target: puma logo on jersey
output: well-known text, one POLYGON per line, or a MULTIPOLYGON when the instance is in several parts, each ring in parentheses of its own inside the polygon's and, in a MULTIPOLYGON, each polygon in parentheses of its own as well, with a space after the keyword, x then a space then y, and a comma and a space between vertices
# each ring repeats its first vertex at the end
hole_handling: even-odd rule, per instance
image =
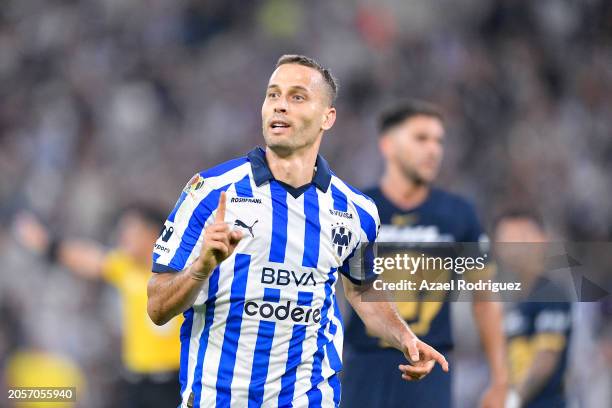
POLYGON ((257 220, 250 226, 249 226, 242 221, 238 219, 236 219, 234 225, 235 226, 241 227, 246 229, 249 231, 253 238, 254 238, 253 229, 254 225, 259 221, 257 220))

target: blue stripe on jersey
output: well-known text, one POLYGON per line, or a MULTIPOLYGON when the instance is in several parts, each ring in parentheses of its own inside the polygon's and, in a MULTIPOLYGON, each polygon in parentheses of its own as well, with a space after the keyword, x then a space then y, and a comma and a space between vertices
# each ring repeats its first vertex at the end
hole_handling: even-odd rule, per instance
POLYGON ((241 327, 248 273, 250 264, 251 256, 247 254, 239 254, 235 254, 234 275, 232 281, 230 297, 230 309, 226 322, 216 385, 217 394, 216 403, 216 407, 226 407, 230 406, 231 398, 231 388, 241 327))
POLYGON ((338 374, 337 373, 330 377, 328 381, 333 390, 334 394, 333 398, 335 407, 338 407, 340 403, 341 399, 341 384, 338 378, 338 374))
MULTIPOLYGON (((338 305, 337 299, 335 293, 332 297, 333 308, 334 310, 334 315, 338 320, 342 329, 343 329, 343 325, 342 318, 338 305)), ((330 320, 329 332, 332 336, 336 334, 337 330, 337 326, 333 323, 333 320, 330 320)))
POLYGON ((369 281, 373 279, 377 276, 373 271, 374 261, 374 244, 377 234, 377 229, 375 220, 367 211, 355 204, 359 216, 361 227, 365 232, 369 242, 362 251, 362 264, 363 266, 360 278, 364 281, 369 281))
MULTIPOLYGON (((275 332, 275 322, 265 321, 261 320, 259 326, 253 359, 253 363, 251 375, 251 381, 249 387, 249 407, 260 407, 262 403, 265 385, 267 377, 270 353, 275 332)), ((279 303, 280 299, 280 289, 270 288, 264 288, 263 301, 279 303)))
POLYGON ((176 213, 180 207, 187 196, 189 194, 184 191, 181 194, 168 218, 169 221, 174 222, 176 213))
POLYGON ((343 184, 347 187, 353 192, 358 195, 362 196, 368 200, 372 202, 374 202, 371 198, 359 190, 352 186, 348 184, 343 182, 343 184))
MULTIPOLYGON (((324 346, 317 349, 313 357, 313 362, 311 380, 311 389, 307 392, 307 396, 309 403, 309 408, 321 407, 322 399, 322 395, 321 391, 318 387, 319 384, 324 381, 321 371, 322 361, 324 357, 324 346)), ((316 342, 319 343, 319 338, 316 342)))
POLYGON ((237 167, 247 162, 248 161, 247 157, 241 157, 239 158, 233 159, 226 162, 222 163, 207 170, 200 172, 200 175, 205 178, 220 176, 221 175, 232 170, 237 167))
POLYGON ((203 365, 208 343, 209 335, 214 318, 216 296, 218 289, 220 271, 218 265, 214 270, 209 279, 208 298, 205 303, 205 318, 204 327, 199 340, 199 345, 194 374, 194 379, 192 385, 192 391, 194 394, 194 407, 199 407, 201 398, 203 365))
POLYGON ((238 197, 253 197, 253 194, 250 181, 249 175, 247 174, 246 176, 235 184, 236 194, 237 192, 238 197))
POLYGON ((180 358, 179 379, 181 387, 181 396, 185 390, 187 383, 189 350, 193 320, 194 308, 190 308, 183 313, 184 321, 180 330, 180 341, 181 343, 180 358))
POLYGON ((184 268, 187 261, 203 230, 205 223, 208 218, 217 207, 219 200, 220 193, 227 190, 231 184, 229 184, 212 191, 201 201, 193 212, 188 224, 182 236, 180 244, 168 266, 173 269, 180 271, 184 268))
POLYGON ((340 323, 341 328, 344 329, 343 319, 342 316, 335 294, 333 299, 334 303, 334 313, 336 317, 340 323))
POLYGON ((337 372, 341 371, 342 369, 342 363, 338 353, 333 342, 329 342, 326 346, 327 354, 329 359, 330 367, 337 372))
POLYGON ((275 322, 261 320, 259 326, 253 359, 253 363, 251 375, 251 381, 249 386, 248 407, 260 407, 262 403, 264 391, 264 387, 267 379, 268 368, 270 355, 275 332, 275 322))
POLYGON ((377 232, 376 222, 372 216, 365 210, 356 204, 354 203, 357 210, 360 222, 361 227, 366 234, 367 238, 369 242, 374 242, 376 238, 377 232))
POLYGON ((325 334, 325 329, 328 322, 330 321, 327 317, 332 300, 332 288, 336 280, 336 268, 332 268, 328 274, 328 278, 325 285, 325 298, 321 312, 322 319, 318 330, 317 339, 317 350, 313 357, 313 362, 311 378, 311 388, 307 393, 309 403, 309 407, 321 407, 322 394, 318 387, 319 384, 324 381, 321 371, 323 358, 325 357, 325 351, 326 345, 329 341, 325 334))
POLYGON ((316 268, 318 263, 319 252, 320 234, 319 208, 318 197, 316 189, 314 186, 310 186, 304 194, 304 207, 305 223, 304 246, 304 251, 303 255, 302 266, 316 268))
POLYGON ((169 272, 173 273, 180 272, 180 271, 168 266, 154 262, 152 266, 152 271, 156 273, 162 273, 169 272))
POLYGON ((299 291, 298 294, 297 304, 300 306, 311 306, 313 298, 313 292, 305 292, 299 291))
POLYGON ((280 300, 280 296, 281 292, 280 289, 272 288, 266 288, 265 287, 264 292, 263 300, 269 302, 279 302, 280 300))
POLYGON ((153 253, 153 263, 156 263, 157 259, 162 255, 158 253, 153 253))
MULTIPOLYGON (((200 175, 205 178, 208 177, 214 177, 220 175, 237 167, 241 165, 247 161, 245 157, 231 160, 225 163, 223 163, 208 170, 200 172, 200 175)), ((176 213, 189 193, 182 191, 172 211, 168 217, 168 221, 174 222, 176 213)))
POLYGON ((274 262, 283 263, 285 259, 285 254, 287 242, 287 225, 288 219, 287 192, 276 181, 272 180, 270 184, 272 207, 273 212, 272 217, 272 234, 270 246, 269 261, 274 262))
POLYGON ((288 356, 285 371, 281 379, 281 391, 278 398, 278 406, 281 407, 292 406, 292 404, 294 393, 297 369, 301 362, 302 348, 306 333, 306 325, 296 324, 293 327, 292 336, 290 340, 289 347, 288 356))
POLYGON ((331 187, 333 202, 333 208, 336 210, 346 212, 348 208, 347 196, 341 191, 332 184, 331 187))
POLYGON ((339 271, 348 278, 354 283, 356 283, 352 277, 350 275, 350 263, 351 259, 355 256, 356 251, 359 250, 360 246, 359 243, 347 257, 344 261, 342 265, 340 266, 339 271))

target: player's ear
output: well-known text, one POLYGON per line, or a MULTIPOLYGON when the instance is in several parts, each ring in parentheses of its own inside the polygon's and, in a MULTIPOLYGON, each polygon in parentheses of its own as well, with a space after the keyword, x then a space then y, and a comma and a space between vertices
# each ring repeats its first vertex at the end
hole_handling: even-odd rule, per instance
POLYGON ((336 117, 336 108, 334 107, 328 107, 324 115, 324 120, 322 125, 322 129, 326 131, 330 129, 333 125, 335 123, 336 117))
POLYGON ((390 157, 393 148, 391 138, 389 135, 382 134, 384 135, 379 136, 379 149, 384 158, 386 158, 390 157))

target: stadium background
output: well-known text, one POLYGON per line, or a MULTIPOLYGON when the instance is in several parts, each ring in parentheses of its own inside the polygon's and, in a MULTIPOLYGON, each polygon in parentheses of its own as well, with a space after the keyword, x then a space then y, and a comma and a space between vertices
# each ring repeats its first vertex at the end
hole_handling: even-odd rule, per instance
MULTIPOLYGON (((340 82, 337 125, 324 137, 322 152, 339 176, 360 187, 376 182, 383 165, 377 151, 376 113, 398 97, 418 97, 440 104, 447 116, 446 155, 439 184, 472 199, 486 225, 497 210, 510 202, 534 206, 543 213, 555 236, 562 240, 609 241, 612 233, 612 48, 612 3, 605 0, 499 0, 432 0, 425 2, 393 0, 282 1, 56 0, 4 0, 0 6, 0 352, 0 366, 19 348, 27 347, 68 356, 82 369, 88 390, 79 406, 104 407, 120 363, 117 351, 120 335, 116 294, 104 284, 83 281, 26 253, 11 237, 12 218, 20 208, 31 208, 59 232, 97 239, 110 244, 113 217, 122 206, 136 200, 152 202, 169 211, 184 184, 195 171, 242 154, 261 142, 260 106, 274 61, 283 53, 302 53, 313 56, 332 69, 340 82)), ((580 406, 609 407, 612 362, 609 306, 579 304, 575 331, 571 394, 580 406)), ((455 391, 458 407, 470 407, 487 377, 473 328, 463 324, 457 333, 455 391)), ((464 322, 470 315, 461 305, 455 311, 464 322)))

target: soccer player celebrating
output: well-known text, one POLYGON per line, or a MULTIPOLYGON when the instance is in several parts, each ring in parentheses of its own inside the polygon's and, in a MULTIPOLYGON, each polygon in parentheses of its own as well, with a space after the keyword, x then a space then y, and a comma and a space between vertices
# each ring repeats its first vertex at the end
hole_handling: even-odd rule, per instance
MULTIPOLYGON (((481 237, 481 228, 472 206, 461 197, 431 186, 437 175, 443 154, 444 125, 441 114, 435 107, 420 101, 408 101, 397 105, 381 114, 379 147, 385 160, 385 171, 378 186, 365 191, 377 204, 382 224, 378 242, 403 243, 407 248, 416 243, 478 242, 481 237)), ((389 374, 390 368, 396 366, 401 356, 376 334, 367 329, 354 315, 349 318, 346 331, 347 347, 343 385, 345 393, 344 406, 395 407, 404 406, 404 401, 410 401, 410 407, 452 407, 451 378, 435 368, 426 379, 418 383, 401 382, 389 374)), ((490 366, 491 384, 481 399, 481 407, 503 407, 508 382, 505 357, 501 307, 497 302, 474 301, 473 312, 490 366)), ((437 297, 428 300, 426 292, 422 297, 424 301, 402 302, 397 304, 398 310, 415 334, 444 354, 449 353, 454 345, 451 334, 450 304, 437 297)))
POLYGON ((447 372, 448 364, 441 354, 415 336, 390 302, 361 302, 361 294, 371 289, 372 272, 361 268, 362 258, 371 259, 371 245, 376 239, 379 221, 376 207, 372 201, 334 175, 318 152, 323 133, 334 125, 337 110, 333 107, 337 86, 329 71, 307 56, 285 55, 279 59, 269 82, 262 108, 262 125, 266 149, 256 148, 245 157, 232 160, 195 175, 180 196, 165 225, 165 231, 155 245, 153 275, 149 283, 148 313, 155 323, 163 324, 177 314, 184 313, 180 374, 182 407, 255 407, 259 406, 334 407, 339 405, 343 332, 334 286, 340 272, 343 276, 347 298, 370 330, 402 352, 409 362, 393 368, 396 376, 411 379, 426 376, 437 361, 447 372))

